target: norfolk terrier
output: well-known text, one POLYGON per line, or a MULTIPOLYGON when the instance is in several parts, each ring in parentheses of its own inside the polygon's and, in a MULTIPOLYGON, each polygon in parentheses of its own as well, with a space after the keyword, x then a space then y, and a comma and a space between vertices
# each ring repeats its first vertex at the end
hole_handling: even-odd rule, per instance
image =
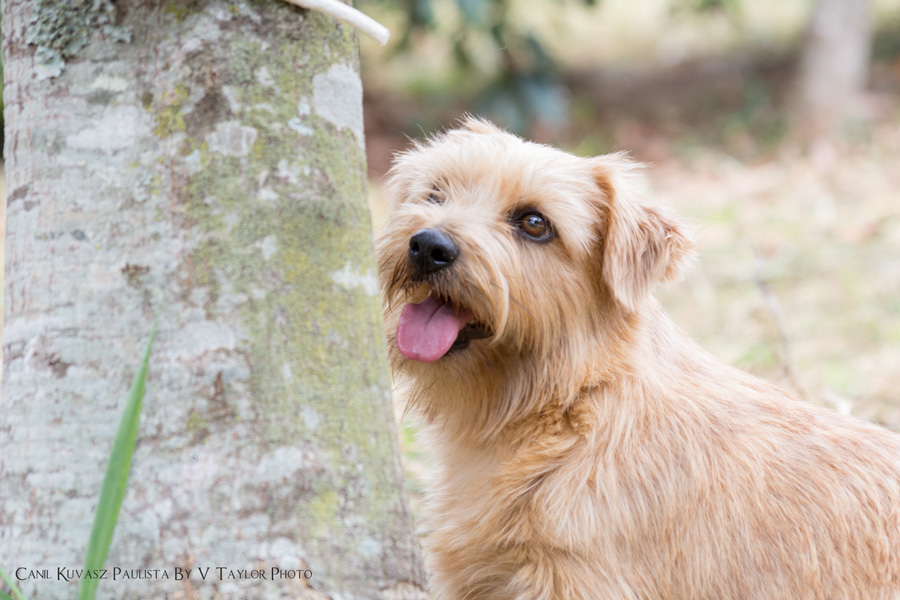
POLYGON ((720 363, 680 332, 650 295, 655 283, 675 279, 693 247, 682 223, 666 210, 647 203, 635 189, 636 166, 621 155, 581 158, 510 135, 483 120, 467 119, 462 126, 398 155, 389 182, 393 210, 377 247, 392 365, 411 405, 427 424, 423 432, 438 457, 438 473, 426 497, 432 530, 426 541, 435 596, 445 600, 854 599, 900 599, 900 436, 881 427, 803 403, 772 384, 720 363))

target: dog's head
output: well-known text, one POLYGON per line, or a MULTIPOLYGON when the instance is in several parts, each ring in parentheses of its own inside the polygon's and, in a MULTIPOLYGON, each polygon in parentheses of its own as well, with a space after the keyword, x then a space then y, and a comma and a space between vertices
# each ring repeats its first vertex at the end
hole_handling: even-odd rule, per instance
POLYGON ((549 147, 524 141, 481 120, 467 119, 460 129, 450 131, 397 156, 387 188, 393 203, 390 219, 377 244, 378 265, 384 293, 388 333, 396 365, 415 370, 414 377, 427 373, 414 363, 436 363, 428 368, 450 367, 457 373, 471 373, 485 365, 551 354, 556 350, 573 347, 638 314, 656 282, 675 278, 692 245, 677 222, 665 210, 646 204, 634 190, 634 165, 621 154, 583 159, 549 147))

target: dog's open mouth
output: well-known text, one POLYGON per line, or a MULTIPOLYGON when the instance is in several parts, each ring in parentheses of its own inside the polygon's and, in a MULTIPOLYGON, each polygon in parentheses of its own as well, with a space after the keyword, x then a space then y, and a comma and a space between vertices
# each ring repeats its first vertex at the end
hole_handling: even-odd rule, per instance
POLYGON ((490 333, 486 327, 477 321, 471 311, 451 305, 432 295, 419 304, 407 304, 402 310, 396 335, 397 345, 402 355, 408 359, 423 362, 433 362, 449 353, 466 348, 471 340, 489 337, 490 333))

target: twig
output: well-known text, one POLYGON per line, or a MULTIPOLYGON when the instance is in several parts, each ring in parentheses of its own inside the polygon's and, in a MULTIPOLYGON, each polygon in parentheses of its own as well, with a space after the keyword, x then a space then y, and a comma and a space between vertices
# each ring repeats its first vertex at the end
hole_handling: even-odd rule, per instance
POLYGON ((390 36, 390 31, 373 19, 354 8, 338 0, 284 0, 287 2, 300 7, 321 12, 346 23, 372 38, 380 44, 385 45, 390 36))
POLYGON ((752 249, 754 256, 754 280, 776 325, 779 335, 781 347, 781 363, 787 377, 798 391, 805 395, 805 391, 800 384, 793 365, 791 341, 787 332, 787 328, 776 296, 763 276, 764 259, 758 249, 754 245, 752 249))

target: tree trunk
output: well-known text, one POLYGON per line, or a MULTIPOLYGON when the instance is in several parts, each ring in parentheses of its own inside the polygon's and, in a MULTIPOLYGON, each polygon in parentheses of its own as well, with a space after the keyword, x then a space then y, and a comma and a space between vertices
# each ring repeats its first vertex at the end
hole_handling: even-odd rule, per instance
POLYGON ((81 568, 101 484, 117 423, 154 316, 160 318, 132 472, 99 598, 424 598, 424 578, 400 469, 365 196, 365 165, 356 34, 327 17, 273 0, 5 0, 2 14, 8 197, 3 388, 0 409, 0 567, 27 577, 20 586, 29 598, 73 598, 79 581, 59 568, 81 568), (298 577, 273 576, 272 568, 308 570, 298 577), (189 578, 177 579, 177 567, 192 569, 189 578), (251 569, 261 569, 265 579, 252 579, 251 569))
POLYGON ((872 33, 869 0, 818 0, 809 24, 801 54, 792 97, 791 117, 796 131, 802 138, 813 139, 834 134, 866 85, 872 33))

